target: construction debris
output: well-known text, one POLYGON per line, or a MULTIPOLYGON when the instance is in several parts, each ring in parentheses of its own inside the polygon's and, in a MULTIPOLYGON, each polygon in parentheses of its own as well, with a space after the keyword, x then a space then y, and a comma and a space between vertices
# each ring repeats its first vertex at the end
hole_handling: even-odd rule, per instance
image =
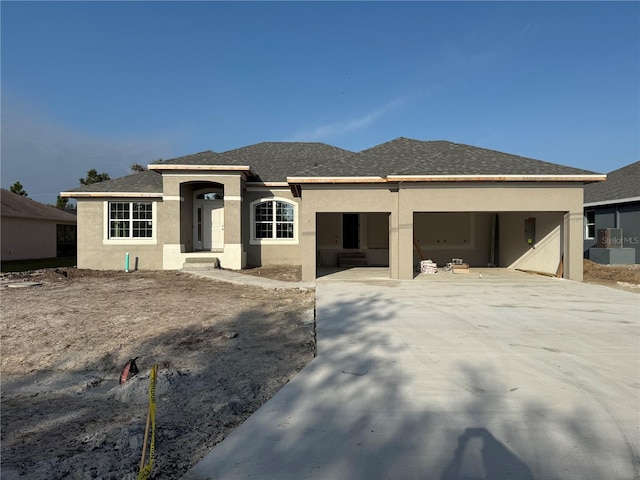
POLYGON ((438 272, 437 264, 435 263, 431 260, 422 260, 420 263, 420 273, 434 274, 438 272))

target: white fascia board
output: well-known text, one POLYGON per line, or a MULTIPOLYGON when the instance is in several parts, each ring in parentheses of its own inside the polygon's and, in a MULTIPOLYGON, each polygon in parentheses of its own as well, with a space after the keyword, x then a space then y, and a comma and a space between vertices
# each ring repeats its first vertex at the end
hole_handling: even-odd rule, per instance
POLYGON ((244 184, 248 187, 273 187, 288 188, 290 183, 286 182, 247 182, 244 184))
POLYGON ((189 165, 169 164, 165 165, 161 164, 152 164, 147 167, 151 170, 185 170, 208 171, 251 171, 251 166, 227 165, 189 165))
POLYGON ((302 184, 307 183, 311 184, 344 183, 346 184, 351 183, 388 183, 386 178, 375 176, 369 177, 287 177, 287 182, 290 184, 302 184))
POLYGON ((561 175, 551 174, 549 175, 391 175, 387 177, 387 181, 408 182, 472 182, 485 181, 508 182, 508 181, 519 182, 593 182, 606 180, 606 175, 590 175, 586 174, 582 175, 561 175))
POLYGON ((61 192, 60 195, 62 197, 79 198, 102 198, 106 197, 129 198, 162 198, 162 193, 138 192, 61 192))
POLYGON ((619 199, 601 201, 585 203, 584 206, 585 208, 590 207, 602 206, 634 202, 640 202, 640 196, 635 197, 630 197, 619 199))
POLYGON ((390 175, 386 177, 380 177, 376 176, 368 177, 287 177, 288 183, 300 184, 309 183, 379 183, 402 182, 486 182, 490 181, 499 182, 593 182, 606 180, 606 175, 597 174, 593 175, 586 174, 574 175, 565 175, 552 174, 548 175, 390 175))

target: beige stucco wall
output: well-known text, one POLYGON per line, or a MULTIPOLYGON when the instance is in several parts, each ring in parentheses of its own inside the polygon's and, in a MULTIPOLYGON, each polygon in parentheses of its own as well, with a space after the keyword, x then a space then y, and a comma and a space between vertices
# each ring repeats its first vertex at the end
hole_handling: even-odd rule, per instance
POLYGON ((264 188, 252 187, 244 192, 242 211, 242 219, 243 223, 242 227, 243 241, 247 255, 247 264, 251 266, 272 265, 301 265, 302 261, 300 251, 300 232, 298 229, 298 236, 294 241, 289 243, 285 242, 281 244, 272 244, 265 242, 259 245, 251 245, 251 203, 258 200, 280 198, 297 205, 298 213, 300 217, 299 198, 294 198, 289 188, 264 188))
MULTIPOLYGON (((544 268, 556 272, 560 253, 564 255, 564 270, 566 279, 582 280, 582 183, 473 183, 444 183, 404 184, 395 192, 385 185, 365 185, 356 188, 340 185, 303 185, 300 228, 301 232, 303 268, 303 279, 309 281, 315 279, 316 255, 316 214, 322 212, 388 212, 390 220, 390 273, 392 278, 413 279, 415 264, 415 249, 413 245, 414 227, 414 212, 523 212, 522 219, 531 212, 555 212, 551 216, 541 215, 540 231, 547 229, 547 222, 556 222, 545 242, 539 242, 536 253, 510 259, 511 252, 518 250, 514 244, 521 241, 524 235, 523 228, 516 228, 522 236, 519 241, 515 232, 512 239, 505 235, 500 244, 500 254, 505 256, 503 261, 511 266, 517 263, 517 268, 530 269, 544 268)), ((485 229, 485 239, 490 236, 485 229)))
MULTIPOLYGON (((104 199, 86 199, 80 198, 77 202, 78 227, 77 232, 77 262, 78 268, 85 269, 108 270, 124 270, 126 253, 130 253, 130 269, 134 270, 137 260, 137 268, 143 270, 158 270, 163 268, 162 246, 158 241, 154 244, 143 244, 136 240, 130 240, 126 243, 111 244, 106 240, 105 223, 107 203, 104 199)), ((118 201, 141 201, 141 199, 118 199, 118 201)), ((147 201, 156 201, 158 207, 162 202, 149 199, 147 201)))
MULTIPOLYGON (((165 193, 155 200, 155 240, 152 245, 132 240, 125 244, 105 241, 105 199, 78 199, 78 267, 97 269, 124 269, 124 254, 129 251, 133 263, 136 258, 140 269, 180 269, 186 257, 193 254, 193 192, 210 182, 224 187, 224 252, 218 253, 224 268, 240 268, 246 264, 257 265, 281 264, 302 265, 304 281, 315 280, 318 248, 340 248, 341 213, 361 213, 363 220, 361 235, 372 243, 364 248, 374 252, 376 258, 388 261, 391 278, 411 279, 419 258, 413 245, 414 233, 429 257, 441 264, 452 258, 463 258, 473 265, 484 266, 489 260, 493 212, 498 212, 500 227, 498 265, 554 273, 563 255, 565 278, 582 280, 583 189, 580 183, 491 183, 479 184, 459 183, 389 184, 331 185, 303 185, 301 198, 294 198, 288 188, 267 189, 251 187, 247 189, 239 173, 214 175, 170 173, 163 176, 165 193), (250 209, 252 202, 264 198, 282 198, 297 204, 297 243, 251 245, 250 209), (447 217, 433 213, 456 213, 473 216, 472 230, 449 225, 442 229, 453 239, 472 233, 472 248, 429 248, 435 239, 429 229, 435 218, 445 222, 447 217), (524 242, 524 219, 528 217, 536 217, 536 245, 530 246, 524 242)), ((124 201, 137 201, 141 199, 120 199, 124 201)))
POLYGON ((163 246, 163 263, 165 269, 181 269, 185 260, 193 251, 193 191, 208 187, 222 187, 224 194, 224 250, 214 252, 223 268, 240 269, 246 265, 246 254, 242 240, 242 222, 240 222, 243 197, 244 180, 241 173, 233 173, 209 174, 181 172, 163 173, 163 203, 158 205, 159 228, 158 242, 163 246))
POLYGON ((1 222, 1 253, 3 261, 31 259, 52 258, 57 257, 57 224, 72 225, 72 223, 48 220, 30 219, 3 216, 1 222))
POLYGON ((339 185, 326 186, 314 185, 305 185, 302 190, 301 213, 300 225, 303 281, 315 281, 317 258, 316 243, 317 213, 366 213, 373 212, 386 214, 389 219, 389 266, 391 278, 398 278, 399 267, 398 262, 398 194, 383 185, 364 185, 356 188, 339 185))

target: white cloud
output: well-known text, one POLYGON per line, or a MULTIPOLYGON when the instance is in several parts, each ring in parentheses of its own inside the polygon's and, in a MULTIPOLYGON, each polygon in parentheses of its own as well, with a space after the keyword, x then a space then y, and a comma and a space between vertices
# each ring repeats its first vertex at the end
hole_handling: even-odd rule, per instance
POLYGON ((399 97, 378 108, 358 117, 325 125, 302 131, 295 135, 294 141, 317 141, 346 134, 365 129, 382 118, 388 115, 406 103, 411 98, 407 95, 399 97))
POLYGON ((60 191, 70 190, 79 186, 79 178, 85 177, 88 170, 94 168, 100 172, 106 172, 113 178, 130 174, 130 165, 134 163, 146 164, 160 157, 166 157, 172 150, 171 146, 177 139, 167 135, 154 137, 124 138, 109 138, 88 134, 61 124, 31 107, 3 98, 2 117, 1 170, 1 182, 3 188, 8 188, 15 182, 19 180, 32 199, 45 203, 54 203, 60 191))

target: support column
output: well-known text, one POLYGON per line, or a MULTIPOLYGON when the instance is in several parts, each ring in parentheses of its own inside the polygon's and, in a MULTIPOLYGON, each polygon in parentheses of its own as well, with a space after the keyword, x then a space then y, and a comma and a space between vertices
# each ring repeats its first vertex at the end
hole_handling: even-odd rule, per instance
POLYGON ((183 266, 183 262, 184 244, 181 243, 181 207, 184 200, 181 190, 181 183, 175 178, 163 177, 163 195, 162 202, 159 202, 157 208, 157 234, 158 242, 163 248, 163 269, 168 270, 180 270, 183 266))
POLYGON ((575 212, 567 212, 564 216, 564 277, 572 280, 579 281, 583 281, 583 210, 575 212))
POLYGON ((246 266, 246 254, 243 247, 242 238, 242 179, 238 176, 224 181, 224 221, 223 225, 224 233, 224 252, 223 261, 221 258, 221 267, 239 270, 246 266))
POLYGON ((309 206, 303 201, 299 201, 299 239, 302 267, 302 281, 307 282, 315 282, 317 273, 316 270, 317 266, 316 257, 316 211, 309 206))
POLYGON ((413 209, 404 205, 402 200, 401 189, 400 193, 398 209, 398 244, 399 252, 398 256, 399 262, 399 279, 408 280, 414 278, 413 255, 413 209))

